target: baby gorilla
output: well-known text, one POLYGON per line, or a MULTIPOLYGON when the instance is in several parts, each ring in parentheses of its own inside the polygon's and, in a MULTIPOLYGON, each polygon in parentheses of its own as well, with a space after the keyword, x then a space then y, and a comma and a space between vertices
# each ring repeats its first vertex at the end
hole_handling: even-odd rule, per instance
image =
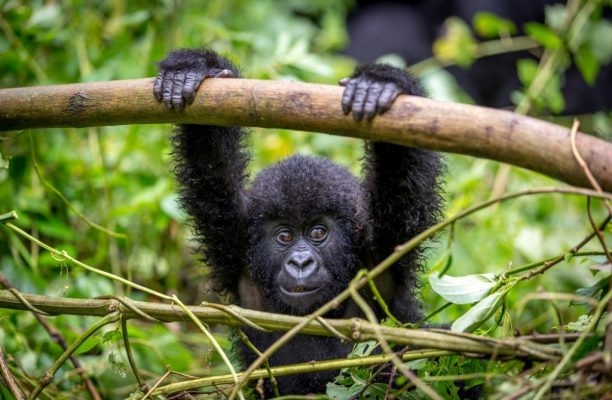
MULTIPOLYGON (((439 177, 442 167, 441 158, 434 152, 377 142, 366 142, 363 181, 359 180, 344 168, 326 159, 299 155, 291 157, 264 170, 247 186, 246 167, 249 157, 241 144, 247 132, 240 128, 200 125, 179 125, 173 138, 177 178, 180 184, 181 204, 191 216, 201 254, 210 268, 217 289, 229 293, 238 305, 256 310, 303 315, 310 313, 345 289, 360 268, 371 268, 391 253, 396 245, 403 243, 436 222, 441 204, 439 177)), ((154 96, 169 108, 179 111, 194 100, 195 92, 203 80, 212 77, 239 77, 239 72, 230 62, 211 51, 182 49, 170 53, 158 66, 159 74, 154 84, 154 96)), ((358 67, 352 76, 340 82, 345 86, 342 102, 344 114, 352 113, 355 123, 363 123, 388 110, 399 93, 422 95, 422 90, 409 74, 392 66, 371 64, 358 67)), ((420 249, 415 249, 376 280, 377 287, 392 313, 404 323, 420 319, 420 305, 414 294, 422 259, 420 249)), ((272 365, 279 365, 345 357, 352 347, 334 338, 300 335, 273 355, 270 361, 272 365)), ((335 371, 277 378, 281 394, 322 392, 335 371)), ((280 335, 244 328, 253 344, 263 352, 280 335)), ((362 316, 355 304, 347 302, 325 316, 335 318, 362 316)), ((385 316, 370 292, 365 295, 379 317, 385 316)), ((256 356, 245 347, 240 350, 243 361, 250 364, 256 356)))

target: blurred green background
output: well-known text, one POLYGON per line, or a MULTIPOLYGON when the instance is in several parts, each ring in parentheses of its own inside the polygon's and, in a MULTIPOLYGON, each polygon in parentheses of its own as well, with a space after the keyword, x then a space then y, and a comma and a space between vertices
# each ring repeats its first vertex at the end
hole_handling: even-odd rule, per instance
MULTIPOLYGON (((344 21, 353 3, 348 0, 326 1, 219 0, 199 1, 0 1, 0 87, 10 87, 148 77, 155 75, 155 63, 176 47, 208 47, 229 56, 248 78, 286 79, 333 84, 351 72, 356 62, 338 53, 348 42, 344 21)), ((126 277, 161 292, 177 293, 185 303, 196 304, 204 299, 215 299, 206 284, 206 269, 195 260, 188 226, 176 205, 168 138, 170 125, 143 125, 74 129, 44 129, 33 131, 0 133, 0 214, 14 210, 20 215, 16 224, 41 240, 89 264, 126 277), (90 226, 75 210, 108 229, 124 234, 128 239, 112 237, 90 226), (52 190, 51 186, 61 192, 67 201, 52 190)), ((492 207, 456 224, 450 275, 499 271, 560 254, 578 243, 590 230, 585 199, 556 195, 523 198, 492 207)), ((129 294, 133 299, 152 300, 149 296, 126 289, 106 279, 65 263, 0 226, 0 270, 20 291, 55 296, 90 298, 108 294, 129 294)), ((130 322, 130 331, 138 364, 150 379, 163 373, 165 366, 193 375, 224 371, 202 334, 183 324, 160 325, 130 322)), ((527 294, 538 290, 572 293, 601 279, 586 267, 602 260, 589 258, 564 262, 546 274, 514 289, 510 296, 507 321, 495 334, 504 334, 554 331, 558 323, 551 305, 544 301, 531 301, 520 315, 513 313, 513 305, 527 294)), ((326 156, 360 174, 361 141, 305 132, 253 129, 251 174, 295 152, 326 156)), ((30 313, 0 310, 0 343, 19 364, 19 378, 38 377, 61 353, 30 313)), ((501 164, 465 156, 449 155, 446 179, 447 216, 492 196, 501 164)), ((135 389, 115 327, 110 327, 91 348, 80 351, 79 358, 101 383, 108 398, 123 397, 135 389)), ((432 97, 466 101, 466 97, 443 71, 435 68, 420 72, 432 97)), ((561 184, 549 178, 513 167, 505 184, 506 191, 561 184)), ((54 398, 71 398, 82 389, 78 376, 67 366, 45 392, 54 398)), ((51 320, 69 342, 94 322, 93 318, 62 316, 51 320)), ((610 132, 610 113, 586 117, 592 132, 610 132)), ((430 265, 437 264, 446 246, 447 234, 430 244, 430 265)), ((445 303, 425 285, 422 293, 428 312, 445 303)), ((588 309, 561 303, 565 323, 573 321, 588 309)), ((450 321, 469 308, 452 306, 437 316, 435 322, 450 321)), ((224 327, 214 327, 226 348, 231 348, 224 327)), ((598 222, 605 214, 597 202, 594 214, 598 222)), ((596 242, 586 247, 599 250, 596 242)))

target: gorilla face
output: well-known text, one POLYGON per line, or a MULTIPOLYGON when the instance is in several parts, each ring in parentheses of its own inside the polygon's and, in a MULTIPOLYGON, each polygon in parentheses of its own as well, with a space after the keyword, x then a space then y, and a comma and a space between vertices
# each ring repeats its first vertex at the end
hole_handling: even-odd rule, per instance
POLYGON ((291 221, 270 221, 264 224, 253 256, 252 275, 256 283, 263 288, 266 295, 266 301, 276 310, 302 315, 312 311, 332 298, 345 288, 357 269, 356 257, 350 256, 353 252, 340 225, 331 216, 320 216, 303 223, 291 221))

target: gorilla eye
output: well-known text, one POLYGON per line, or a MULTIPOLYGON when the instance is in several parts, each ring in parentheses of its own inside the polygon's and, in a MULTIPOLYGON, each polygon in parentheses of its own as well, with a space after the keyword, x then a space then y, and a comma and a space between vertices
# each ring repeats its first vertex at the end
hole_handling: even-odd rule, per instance
POLYGON ((322 226, 316 226, 311 230, 309 235, 312 240, 316 241, 320 241, 324 240, 327 236, 328 232, 326 228, 322 226))
POLYGON ((294 241, 294 236, 293 234, 290 230, 286 229, 285 230, 281 230, 276 236, 276 240, 281 243, 284 244, 288 244, 294 241))

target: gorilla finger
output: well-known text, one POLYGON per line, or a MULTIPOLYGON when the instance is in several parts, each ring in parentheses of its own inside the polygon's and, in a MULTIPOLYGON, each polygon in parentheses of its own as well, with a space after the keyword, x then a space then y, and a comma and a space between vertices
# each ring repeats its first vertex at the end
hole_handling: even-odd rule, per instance
POLYGON ((345 77, 347 78, 343 78, 339 80, 338 84, 341 86, 346 86, 348 83, 350 79, 351 78, 345 77))
POLYGON ((221 78, 230 78, 234 76, 234 72, 228 69, 222 69, 224 70, 216 71, 215 72, 213 76, 212 74, 212 77, 221 78))
POLYGON ((355 92, 354 98, 352 103, 352 107, 353 119, 357 121, 361 120, 363 116, 363 110, 365 102, 367 96, 368 88, 371 83, 368 79, 363 79, 358 82, 355 92))
POLYGON ((385 84, 382 92, 379 99, 378 104, 378 109, 380 114, 382 114, 389 110, 392 104, 395 99, 400 93, 400 91, 395 84, 389 82, 385 84))
POLYGON ((162 99, 165 105, 168 109, 172 109, 172 100, 173 80, 175 71, 167 71, 162 84, 162 99))
POLYGON ((369 86, 364 106, 364 118, 368 121, 373 119, 377 112, 379 98, 383 90, 384 84, 380 82, 374 82, 369 86))
POLYGON ((182 87, 182 96, 186 103, 189 104, 193 103, 195 97, 195 93, 204 79, 203 80, 202 74, 196 72, 190 71, 185 75, 185 79, 184 83, 182 87))
POLYGON ((353 100, 356 87, 356 80, 350 79, 347 83, 345 89, 343 93, 342 102, 342 109, 344 114, 347 115, 351 110, 353 100))
POLYGON ((165 73, 163 71, 159 73, 154 82, 153 88, 153 92, 154 96, 158 102, 162 102, 162 87, 164 80, 164 75, 165 73))
POLYGON ((172 105, 175 110, 180 110, 184 108, 184 101, 182 93, 183 87, 184 87, 186 74, 185 71, 177 71, 173 77, 172 98, 172 105))

